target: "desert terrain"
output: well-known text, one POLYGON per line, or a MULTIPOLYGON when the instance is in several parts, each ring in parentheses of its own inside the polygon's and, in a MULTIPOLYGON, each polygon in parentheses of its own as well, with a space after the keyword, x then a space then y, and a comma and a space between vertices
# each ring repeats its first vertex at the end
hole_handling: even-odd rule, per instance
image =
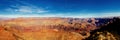
POLYGON ((0 40, 120 40, 120 31, 117 31, 120 29, 119 25, 120 27, 119 23, 120 25, 120 19, 119 17, 115 18, 114 17, 110 18, 66 18, 52 17, 48 18, 50 17, 36 17, 26 18, 20 17, 22 18, 15 18, 3 19, 5 20, 1 19, 0 22, 0 40))

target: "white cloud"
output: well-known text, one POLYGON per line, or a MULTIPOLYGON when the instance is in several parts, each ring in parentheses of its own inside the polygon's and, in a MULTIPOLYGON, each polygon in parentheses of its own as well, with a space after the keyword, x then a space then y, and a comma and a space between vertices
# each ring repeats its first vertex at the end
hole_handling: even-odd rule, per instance
POLYGON ((36 11, 37 13, 41 13, 48 12, 48 11, 37 9, 36 11))
POLYGON ((43 13, 48 12, 48 11, 41 8, 34 7, 30 6, 20 6, 22 5, 18 6, 19 5, 15 6, 16 5, 10 7, 13 7, 11 8, 7 8, 6 10, 7 12, 18 13, 36 13, 34 14, 39 13, 43 13))
POLYGON ((100 15, 102 16, 120 16, 120 12, 113 12, 109 13, 104 13, 100 15))
POLYGON ((99 14, 83 14, 79 15, 81 14, 77 15, 72 15, 60 14, 50 14, 38 15, 33 14, 35 15, 0 15, 0 17, 9 17, 13 18, 20 17, 64 17, 68 18, 66 17, 79 18, 85 18, 98 17, 98 18, 101 17, 109 17, 120 16, 120 12, 115 12, 117 13, 113 12, 115 13, 102 13, 98 15, 99 14))
POLYGON ((44 8, 41 8, 35 5, 32 5, 32 4, 25 1, 19 0, 14 0, 18 2, 19 2, 19 3, 15 5, 11 5, 11 7, 16 8, 15 11, 15 12, 26 13, 43 13, 48 12, 48 10, 44 10, 44 8), (20 5, 23 4, 27 6, 20 5))
POLYGON ((12 18, 23 17, 58 17, 60 15, 55 15, 47 14, 45 15, 0 15, 0 17, 7 17, 12 18))
POLYGON ((32 13, 33 11, 32 12, 33 9, 27 6, 21 6, 16 9, 15 10, 16 12, 27 13, 32 13))
POLYGON ((35 8, 27 6, 21 6, 17 9, 19 12, 32 13, 43 13, 48 11, 38 8, 35 8))

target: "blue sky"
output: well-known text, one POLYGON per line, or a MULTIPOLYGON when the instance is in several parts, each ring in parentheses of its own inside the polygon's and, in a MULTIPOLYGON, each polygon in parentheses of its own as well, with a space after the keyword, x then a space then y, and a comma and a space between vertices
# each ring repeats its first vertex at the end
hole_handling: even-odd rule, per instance
POLYGON ((0 17, 100 17, 115 16, 120 16, 120 1, 118 0, 0 0, 0 17))

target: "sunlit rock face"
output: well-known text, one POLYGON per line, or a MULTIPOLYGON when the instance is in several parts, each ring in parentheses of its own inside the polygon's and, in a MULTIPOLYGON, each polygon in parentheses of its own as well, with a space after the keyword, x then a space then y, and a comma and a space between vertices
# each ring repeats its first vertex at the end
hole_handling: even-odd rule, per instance
POLYGON ((116 32, 116 35, 114 33, 110 33, 112 32, 111 30, 113 29, 110 29, 118 26, 111 27, 107 30, 107 29, 105 30, 104 28, 105 26, 106 28, 108 27, 106 26, 111 25, 117 22, 118 25, 120 20, 118 19, 120 18, 59 18, 55 17, 57 18, 16 18, 4 20, 0 20, 0 40, 90 40, 90 39, 92 40, 92 38, 96 37, 95 40, 110 40, 108 39, 118 40, 119 34, 119 31, 118 30, 114 30, 114 29, 112 30, 116 32), (106 32, 105 32, 103 31, 107 31, 106 32), (116 36, 117 34, 118 36, 116 36), (104 37, 101 37, 102 36, 104 37))
MULTIPOLYGON (((117 40, 114 35, 106 31, 107 32, 103 31, 105 32, 97 32, 90 37, 91 39, 92 40, 117 40)), ((89 40, 89 39, 88 38, 88 40, 89 40)))

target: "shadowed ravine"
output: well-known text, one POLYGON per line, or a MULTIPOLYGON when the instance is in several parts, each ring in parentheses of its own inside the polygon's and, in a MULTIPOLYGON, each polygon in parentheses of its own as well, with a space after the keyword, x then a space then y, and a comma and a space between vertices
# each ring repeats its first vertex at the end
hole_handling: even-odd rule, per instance
POLYGON ((103 38, 100 39, 105 40, 120 40, 120 30, 119 32, 120 28, 120 19, 118 18, 114 18, 112 21, 114 22, 107 25, 103 26, 99 29, 92 31, 90 37, 86 38, 86 40, 98 40, 100 35, 104 35, 106 38, 105 39, 103 38), (110 36, 110 39, 107 38, 108 37, 110 36))

